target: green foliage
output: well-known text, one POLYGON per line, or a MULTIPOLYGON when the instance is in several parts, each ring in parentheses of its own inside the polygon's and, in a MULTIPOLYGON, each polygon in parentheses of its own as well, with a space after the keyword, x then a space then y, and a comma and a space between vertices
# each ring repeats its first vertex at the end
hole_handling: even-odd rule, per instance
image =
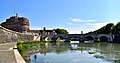
POLYGON ((115 34, 119 34, 120 32, 120 22, 118 22, 114 28, 116 28, 114 30, 115 34))
POLYGON ((98 52, 96 52, 87 52, 90 54, 94 54, 98 52))
POLYGON ((63 29, 61 29, 57 28, 56 30, 55 28, 55 32, 58 34, 68 34, 67 30, 63 29))
POLYGON ((84 50, 88 50, 86 48, 82 47, 77 49, 83 51, 84 50))
POLYGON ((17 47, 19 52, 22 54, 24 54, 24 52, 29 50, 34 49, 36 50, 40 47, 35 47, 42 44, 43 44, 43 42, 37 41, 27 41, 25 42, 21 42, 17 43, 17 47), (39 44, 36 44, 37 43, 39 44))
POLYGON ((111 30, 114 25, 113 23, 109 23, 105 26, 104 26, 96 31, 98 34, 107 34, 111 33, 112 30, 111 30))
POLYGON ((105 32, 104 30, 105 34, 107 34, 111 33, 112 27, 115 25, 112 23, 110 23, 106 25, 105 28, 105 32))

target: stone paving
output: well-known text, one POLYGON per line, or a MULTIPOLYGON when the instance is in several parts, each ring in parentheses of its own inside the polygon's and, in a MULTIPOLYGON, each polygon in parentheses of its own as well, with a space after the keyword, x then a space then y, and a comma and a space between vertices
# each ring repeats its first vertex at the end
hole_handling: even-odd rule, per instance
POLYGON ((0 44, 0 63, 17 63, 15 57, 14 53, 13 48, 16 44, 15 42, 13 43, 8 43, 0 44))

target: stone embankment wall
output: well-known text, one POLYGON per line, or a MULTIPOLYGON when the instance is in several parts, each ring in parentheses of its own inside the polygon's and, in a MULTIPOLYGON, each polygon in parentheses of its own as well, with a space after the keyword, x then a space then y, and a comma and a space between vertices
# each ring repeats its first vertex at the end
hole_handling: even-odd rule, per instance
POLYGON ((12 31, 1 26, 0 27, 0 42, 15 42, 24 41, 33 40, 34 36, 33 36, 29 34, 21 33, 13 31, 12 31))

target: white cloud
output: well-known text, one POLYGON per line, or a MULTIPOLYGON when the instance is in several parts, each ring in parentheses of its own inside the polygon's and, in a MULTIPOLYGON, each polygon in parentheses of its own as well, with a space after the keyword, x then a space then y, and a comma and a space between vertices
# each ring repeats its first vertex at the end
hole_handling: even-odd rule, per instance
POLYGON ((78 27, 72 27, 66 30, 69 31, 69 34, 80 34, 81 32, 80 28, 78 27))
POLYGON ((69 19, 73 22, 95 22, 97 20, 82 20, 78 18, 73 18, 69 17, 69 19))
MULTIPOLYGON (((82 33, 87 33, 91 31, 94 31, 102 27, 103 26, 104 26, 109 23, 114 23, 115 24, 118 22, 116 21, 103 21, 99 22, 98 21, 94 22, 89 22, 85 23, 87 22, 83 23, 78 23, 70 22, 66 22, 67 25, 65 26, 59 27, 55 27, 56 30, 56 28, 66 29, 70 34, 76 34, 74 33, 79 34, 80 34, 82 30, 84 32, 82 33)), ((31 30, 39 30, 43 29, 43 27, 30 27, 31 30)), ((51 30, 53 30, 54 28, 50 27, 52 28, 48 27, 46 27, 46 29, 51 30)))
POLYGON ((116 24, 118 22, 114 21, 105 21, 107 22, 103 21, 105 22, 100 22, 92 23, 94 22, 90 23, 86 23, 82 24, 80 22, 80 24, 75 26, 69 27, 70 28, 66 30, 68 30, 70 34, 76 34, 74 33, 79 34, 80 34, 82 30, 84 32, 82 33, 87 33, 91 31, 94 31, 104 26, 109 23, 113 23, 116 24))
POLYGON ((67 22, 65 23, 69 25, 75 25, 73 23, 67 22))
POLYGON ((87 23, 87 25, 92 27, 93 29, 93 31, 98 29, 108 24, 108 23, 112 23, 116 24, 118 22, 114 21, 104 21, 106 22, 94 23, 87 23))

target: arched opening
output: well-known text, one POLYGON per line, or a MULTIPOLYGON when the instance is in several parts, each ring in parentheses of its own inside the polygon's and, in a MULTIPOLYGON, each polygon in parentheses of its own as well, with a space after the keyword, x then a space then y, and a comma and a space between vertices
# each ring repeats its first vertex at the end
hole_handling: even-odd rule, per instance
POLYGON ((47 36, 48 37, 44 37, 45 42, 46 41, 50 41, 51 39, 51 38, 47 36))
POLYGON ((108 40, 109 39, 105 36, 101 36, 100 39, 101 42, 107 42, 108 40))
POLYGON ((91 36, 87 36, 86 35, 85 40, 90 41, 88 40, 93 40, 95 39, 91 36))
POLYGON ((56 39, 57 41, 61 41, 65 39, 61 36, 58 36, 56 39))
POLYGON ((80 39, 78 35, 72 35, 74 36, 70 37, 70 40, 73 41, 79 41, 80 39))

